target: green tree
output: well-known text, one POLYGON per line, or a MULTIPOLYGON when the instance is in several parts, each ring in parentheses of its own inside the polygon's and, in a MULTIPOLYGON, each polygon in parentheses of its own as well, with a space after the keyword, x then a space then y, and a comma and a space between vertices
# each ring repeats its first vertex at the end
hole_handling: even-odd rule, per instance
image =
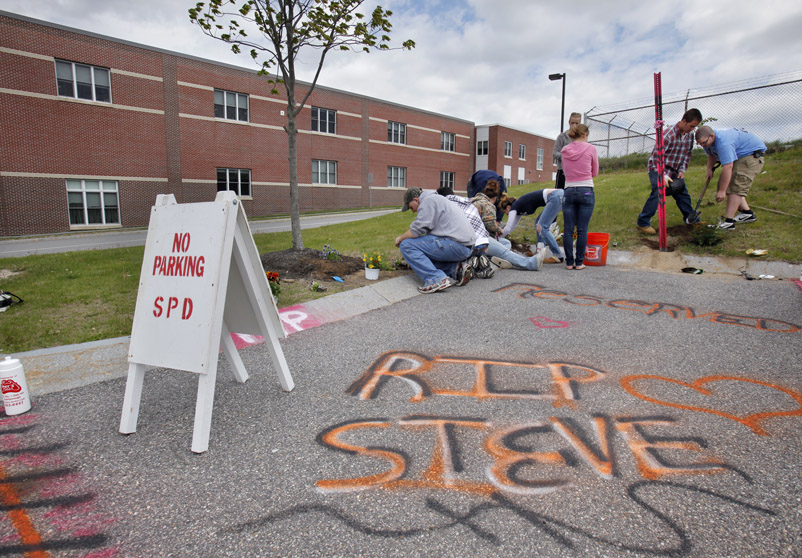
MULTIPOLYGON (((304 248, 301 234, 297 161, 297 118, 315 88, 327 54, 333 50, 357 51, 390 50, 391 11, 376 6, 369 19, 357 11, 364 0, 210 0, 198 3, 188 11, 190 20, 199 26, 206 35, 230 44, 233 52, 240 53, 245 49, 261 68, 259 73, 266 76, 274 94, 279 94, 277 86, 282 84, 287 98, 286 122, 284 129, 288 137, 292 247, 298 251, 304 248), (296 62, 301 58, 301 52, 317 51, 318 61, 313 80, 300 101, 296 97, 296 62), (255 31, 258 38, 253 39, 247 34, 255 31), (275 68, 275 75, 269 73, 275 68)), ((416 45, 413 40, 405 40, 399 48, 410 50, 416 45)))

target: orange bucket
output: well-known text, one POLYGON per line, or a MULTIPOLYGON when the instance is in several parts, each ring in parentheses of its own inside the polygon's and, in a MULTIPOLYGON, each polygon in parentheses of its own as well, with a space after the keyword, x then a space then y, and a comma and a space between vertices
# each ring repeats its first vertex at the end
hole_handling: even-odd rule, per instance
POLYGON ((607 254, 610 236, 608 233, 589 233, 587 235, 587 242, 584 261, 585 264, 591 266, 606 266, 607 254))

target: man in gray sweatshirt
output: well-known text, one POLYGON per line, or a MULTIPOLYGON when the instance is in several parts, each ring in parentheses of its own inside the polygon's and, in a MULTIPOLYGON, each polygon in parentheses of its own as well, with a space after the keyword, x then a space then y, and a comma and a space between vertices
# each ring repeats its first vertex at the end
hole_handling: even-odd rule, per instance
POLYGON ((413 186, 405 192, 402 212, 411 209, 417 215, 406 232, 395 239, 395 245, 399 247, 404 258, 410 267, 424 283, 417 289, 424 294, 432 293, 448 288, 454 284, 463 285, 468 282, 473 275, 473 270, 465 261, 471 254, 476 238, 475 232, 459 207, 434 191, 424 191, 413 186))
POLYGON ((565 177, 563 171, 561 149, 571 143, 571 139, 567 135, 569 131, 573 129, 577 125, 581 123, 581 114, 573 111, 569 117, 569 129, 563 132, 556 138, 553 153, 553 157, 557 165, 557 173, 555 187, 558 189, 564 189, 565 183, 565 177))

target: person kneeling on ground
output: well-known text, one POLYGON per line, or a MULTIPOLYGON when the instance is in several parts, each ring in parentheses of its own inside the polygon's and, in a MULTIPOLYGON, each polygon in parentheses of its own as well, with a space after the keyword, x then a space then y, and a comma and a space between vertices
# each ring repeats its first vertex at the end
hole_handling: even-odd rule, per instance
POLYGON ((486 253, 489 242, 489 236, 480 215, 478 211, 469 198, 467 198, 455 195, 453 189, 447 186, 438 188, 437 193, 455 204, 461 209, 471 225, 477 237, 472 253, 466 263, 471 269, 475 278, 492 278, 495 271, 486 253))
POLYGON ((506 225, 503 230, 504 237, 508 236, 516 229, 521 217, 534 214, 538 208, 545 207, 535 221, 538 241, 538 254, 547 244, 550 254, 544 255, 552 258, 553 263, 563 262, 564 258, 563 254, 557 243, 551 228, 562 208, 564 191, 559 189, 544 189, 527 193, 520 197, 511 205, 506 225))
MULTIPOLYGON (((523 256, 511 250, 511 243, 508 239, 503 238, 504 230, 496 219, 496 204, 499 194, 498 184, 494 181, 489 181, 484 191, 476 195, 472 200, 479 212, 490 236, 487 253, 491 257, 491 261, 502 268, 514 268, 537 271, 541 269, 545 255, 545 250, 531 257, 523 256)), ((505 194, 499 203, 500 209, 507 214, 514 203, 516 198, 509 198, 505 194)))
POLYGON ((462 286, 470 280, 473 271, 464 263, 471 254, 476 238, 474 231, 458 206, 433 191, 424 191, 416 187, 406 189, 402 211, 410 209, 417 215, 406 232, 395 239, 395 246, 399 247, 402 255, 413 271, 424 283, 418 288, 419 292, 426 294, 444 290, 455 284, 462 286))

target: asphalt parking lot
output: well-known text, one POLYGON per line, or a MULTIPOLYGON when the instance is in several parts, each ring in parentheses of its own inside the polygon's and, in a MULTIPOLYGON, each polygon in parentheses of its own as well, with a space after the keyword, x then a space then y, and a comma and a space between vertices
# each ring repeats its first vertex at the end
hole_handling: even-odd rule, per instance
POLYGON ((802 344, 802 291, 796 281, 746 281, 735 277, 671 274, 609 266, 570 272, 551 265, 540 272, 501 270, 495 277, 427 296, 413 296, 356 316, 294 333, 280 343, 297 387, 291 392, 281 391, 264 343, 239 351, 251 378, 244 384, 236 383, 224 359, 219 369, 209 452, 190 452, 197 375, 168 369, 147 372, 136 434, 117 433, 126 380, 119 378, 38 396, 30 413, 1 419, 3 506, 16 511, 1 526, 0 554, 21 555, 39 550, 53 556, 588 556, 792 557, 802 553, 802 379, 799 362, 802 344))

